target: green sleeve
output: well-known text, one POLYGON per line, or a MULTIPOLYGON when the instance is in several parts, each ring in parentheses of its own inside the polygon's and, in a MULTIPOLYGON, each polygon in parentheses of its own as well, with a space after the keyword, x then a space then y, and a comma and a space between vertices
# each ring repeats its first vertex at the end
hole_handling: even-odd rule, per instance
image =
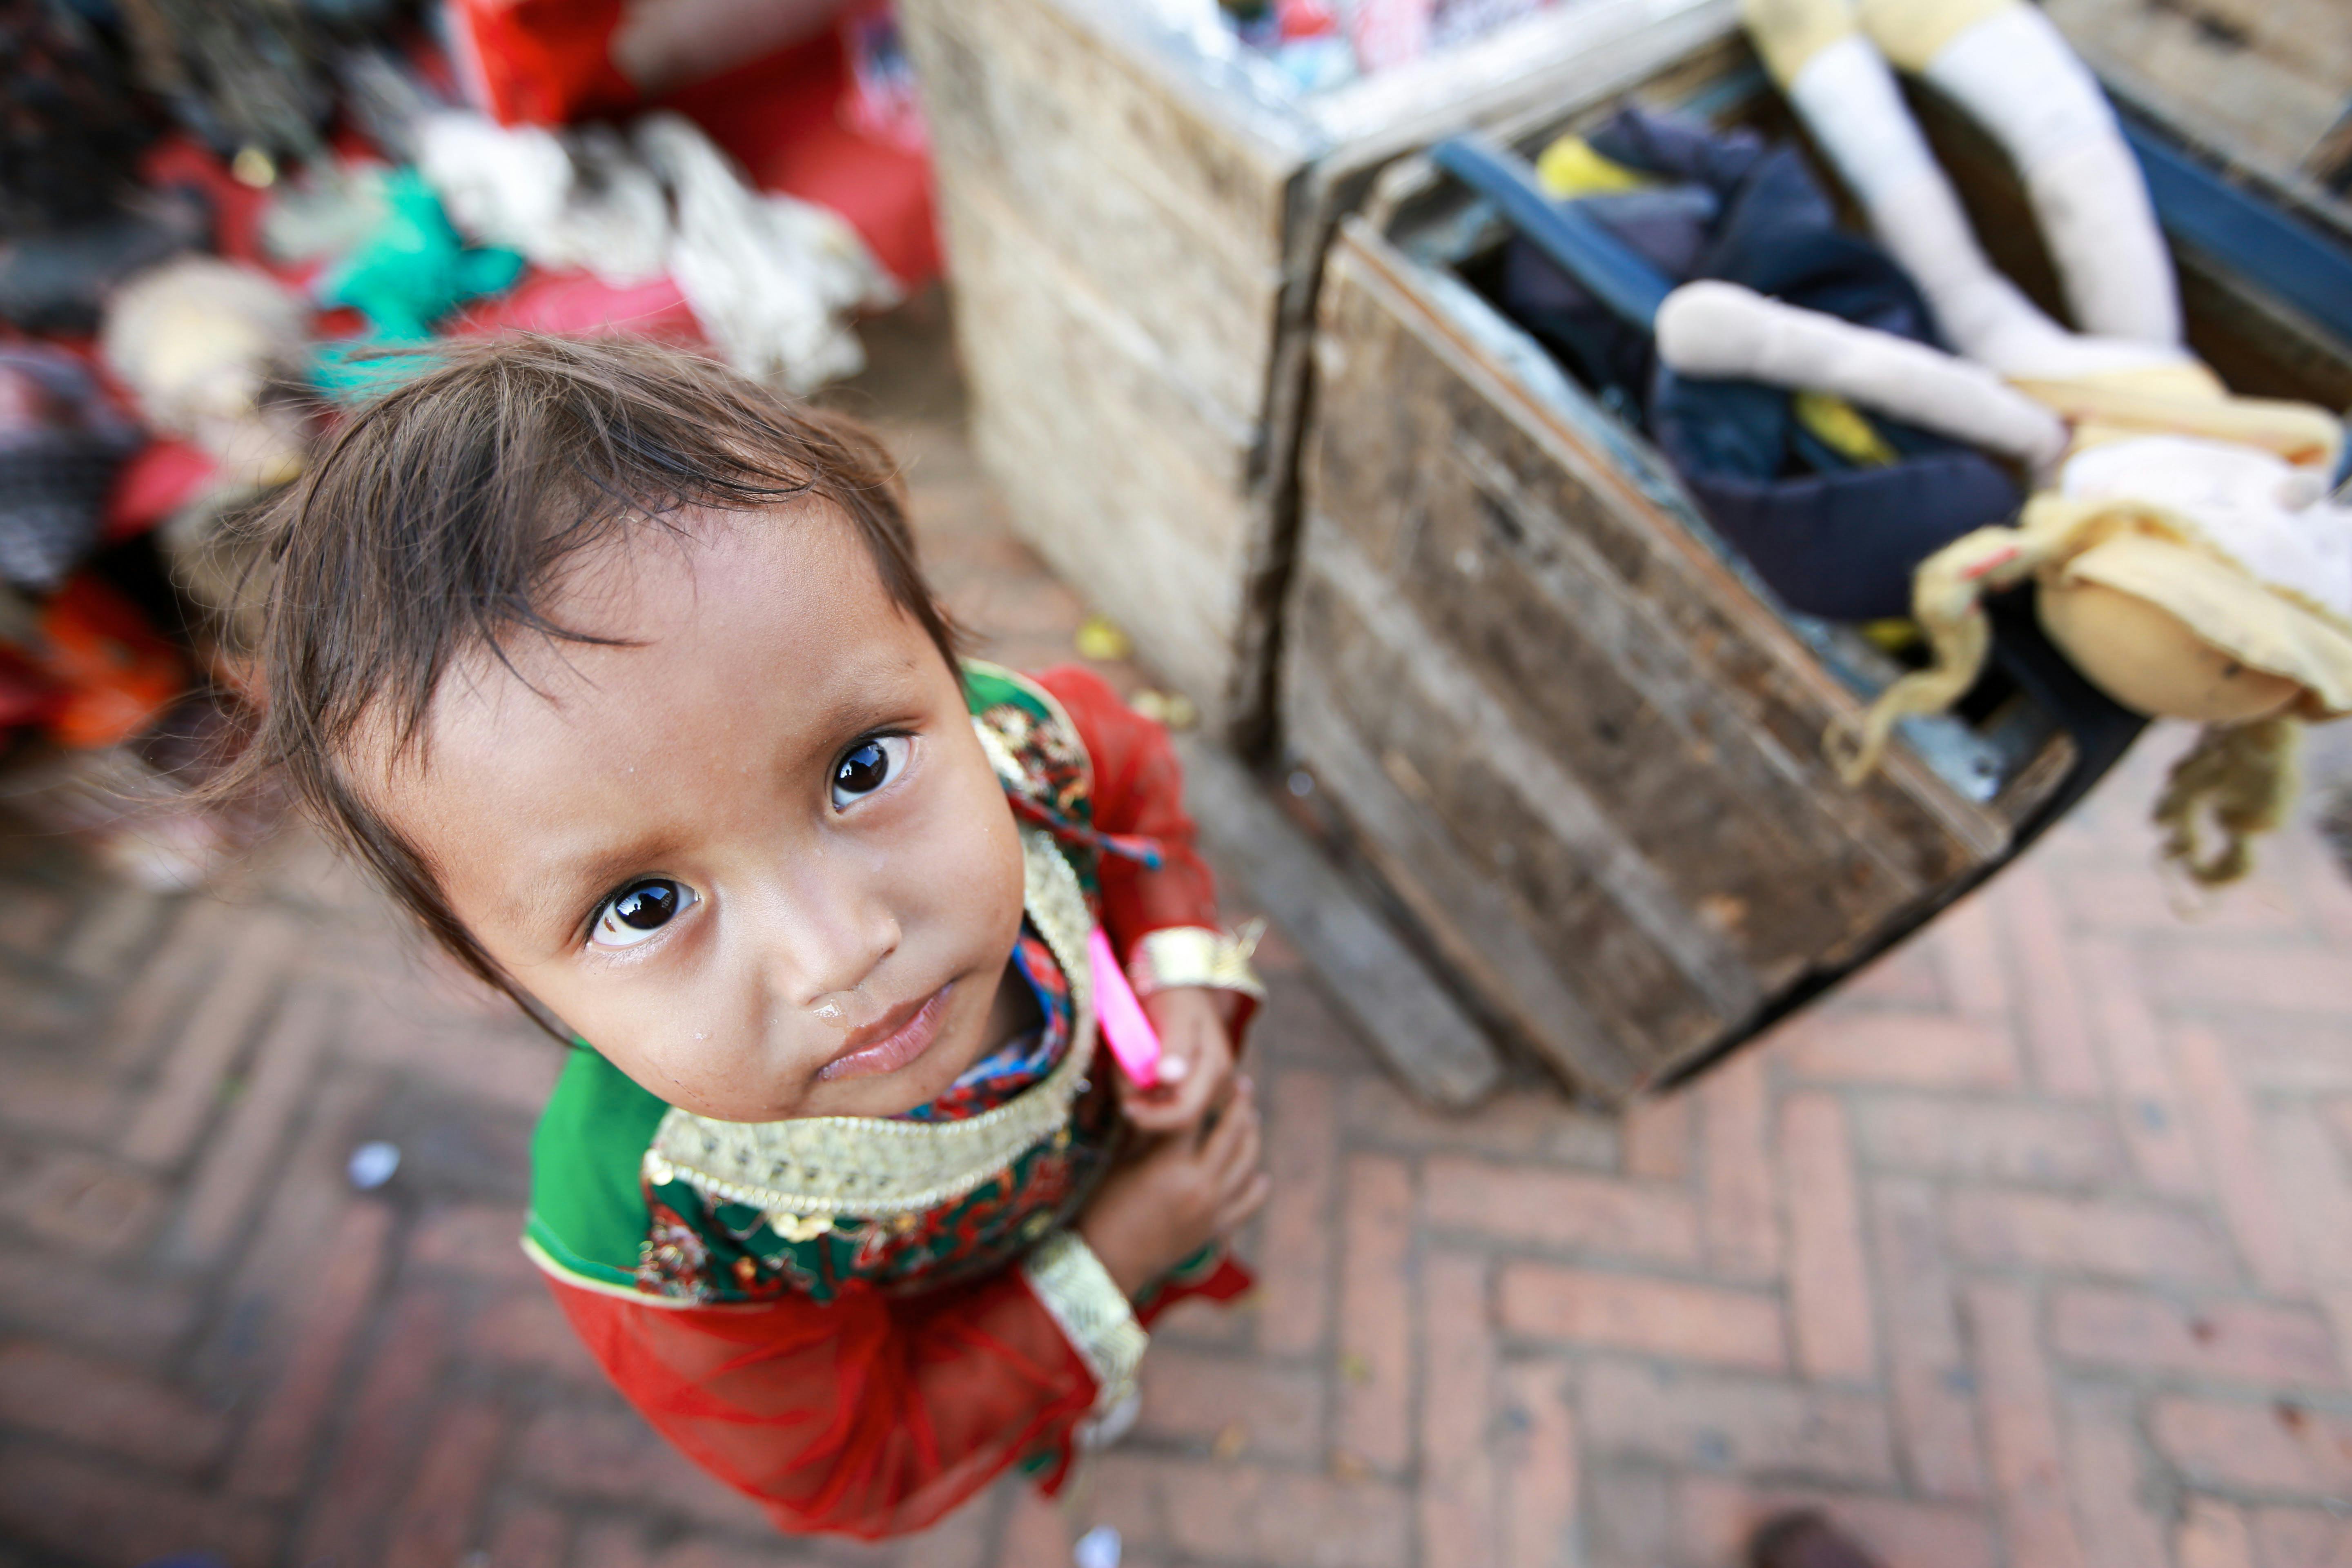
POLYGON ((607 1287, 633 1288, 642 1244, 647 1235, 649 1213, 640 1177, 643 1157, 667 1107, 582 1042, 571 1056, 533 1136, 531 1198, 525 1236, 547 1262, 586 1281, 607 1287))

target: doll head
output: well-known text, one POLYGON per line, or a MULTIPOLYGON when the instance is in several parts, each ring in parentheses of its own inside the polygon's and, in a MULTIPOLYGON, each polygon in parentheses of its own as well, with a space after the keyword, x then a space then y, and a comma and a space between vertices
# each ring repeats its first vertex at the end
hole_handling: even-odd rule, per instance
POLYGON ((353 414, 279 510, 262 659, 266 701, 247 770, 275 769, 298 800, 462 965, 521 1001, 539 1004, 662 1100, 725 1121, 897 1113, 933 1098, 981 1053, 1022 911, 1021 851, 1008 806, 969 721, 950 626, 924 583, 884 453, 846 421, 793 407, 713 363, 648 344, 520 337, 441 352, 433 368, 353 414))

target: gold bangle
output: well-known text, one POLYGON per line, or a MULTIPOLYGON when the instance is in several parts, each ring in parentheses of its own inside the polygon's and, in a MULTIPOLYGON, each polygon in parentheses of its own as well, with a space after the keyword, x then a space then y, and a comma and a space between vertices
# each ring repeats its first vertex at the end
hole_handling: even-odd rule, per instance
POLYGON ((1263 1001, 1265 990, 1250 962, 1265 927, 1263 920, 1252 920, 1235 933, 1198 927, 1172 927, 1151 931, 1140 940, 1128 967, 1130 981, 1139 997, 1179 986, 1198 986, 1234 991, 1263 1001))
POLYGON ((1134 1392, 1138 1372, 1149 1338, 1136 1320, 1130 1303, 1087 1244, 1074 1231, 1055 1230, 1024 1259, 1022 1268, 1030 1288, 1085 1363, 1098 1386, 1093 1412, 1097 1417, 1114 1409, 1134 1392))

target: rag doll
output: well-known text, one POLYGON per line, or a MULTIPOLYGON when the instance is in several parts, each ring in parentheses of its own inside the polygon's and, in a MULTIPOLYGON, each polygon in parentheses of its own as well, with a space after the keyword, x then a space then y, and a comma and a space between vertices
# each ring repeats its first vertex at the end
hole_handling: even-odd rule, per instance
POLYGON ((1932 666, 1890 687, 1858 728, 1829 738, 1848 779, 1867 776, 1898 718, 1944 710, 1969 689, 1990 647, 1982 595, 2031 581, 2042 626, 2087 679, 2133 710, 2209 726, 2158 803, 2168 854, 2201 881, 2226 881, 2244 872, 2246 836, 2274 825, 2292 793, 2294 722, 2352 712, 2352 510, 2328 497, 2345 447, 2339 421, 2311 405, 2236 396, 2181 346, 2178 291, 2143 180, 2098 86, 2040 12, 2017 0, 1747 0, 1746 19, 1759 53, 1885 246, 1917 282, 1955 355, 1715 280, 1688 284, 1667 298, 1655 320, 1659 357, 1677 373, 1817 390, 1999 454, 2023 469, 2034 489, 2017 523, 1971 532, 1929 556, 1915 575, 1914 609, 1933 650, 1932 666), (2057 324, 1990 266, 1897 89, 1888 60, 1927 79, 1990 132, 2016 164, 2080 333, 2057 324), (2200 844, 2197 823, 2209 813, 2221 830, 2218 845, 2200 844))

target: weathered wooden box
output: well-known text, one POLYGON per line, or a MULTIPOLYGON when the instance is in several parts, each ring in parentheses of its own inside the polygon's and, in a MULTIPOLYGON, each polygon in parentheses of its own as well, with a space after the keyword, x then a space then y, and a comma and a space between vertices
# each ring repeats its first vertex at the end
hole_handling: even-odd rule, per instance
MULTIPOLYGON (((2095 700, 2063 725, 2063 703, 2023 681, 1955 717, 1910 725, 1877 778, 1848 790, 1826 765, 1820 742, 1833 718, 1855 714, 1895 671, 1853 634, 1788 615, 1715 540, 1654 447, 1604 408, 1463 280, 1506 237, 1492 213, 1418 158, 1390 169, 1365 214, 1342 223, 1322 279, 1310 426, 1301 447, 1303 522, 1284 643, 1280 703, 1286 747, 1319 784, 1346 837, 1466 993, 1580 1090, 1612 1100, 1689 1070, 1882 950, 1999 866, 2128 740, 2137 721, 2095 700)), ((2194 341, 2245 390, 2345 403, 2352 349, 2225 269, 2182 257, 2194 341)), ((1643 86, 1635 96, 1730 119, 1771 114, 1772 91, 1728 33, 1643 86)), ((1995 248, 2018 254, 2020 276, 2046 278, 2004 164, 1928 106, 1922 115, 1995 248)), ((1580 118, 1572 107, 1507 134, 1529 153, 1580 118)))
POLYGON ((900 17, 923 83, 977 445, 1021 531, 1064 577, 1131 633, 1144 658, 1200 704, 1213 731, 1247 742, 1264 739, 1276 622, 1295 530, 1295 456, 1314 291, 1331 226, 1384 163, 1455 130, 1527 110, 1594 101, 1644 78, 1723 25, 1732 0, 1567 0, 1484 39, 1340 89, 1300 99, 1272 90, 1245 60, 1208 58, 1148 24, 1150 7, 1119 0, 901 0, 900 17))
POLYGON ((2352 5, 2331 0, 2044 0, 2045 11, 2123 105, 2160 121, 2185 141, 2211 153, 2305 214, 2347 233, 2352 228, 2352 5))

